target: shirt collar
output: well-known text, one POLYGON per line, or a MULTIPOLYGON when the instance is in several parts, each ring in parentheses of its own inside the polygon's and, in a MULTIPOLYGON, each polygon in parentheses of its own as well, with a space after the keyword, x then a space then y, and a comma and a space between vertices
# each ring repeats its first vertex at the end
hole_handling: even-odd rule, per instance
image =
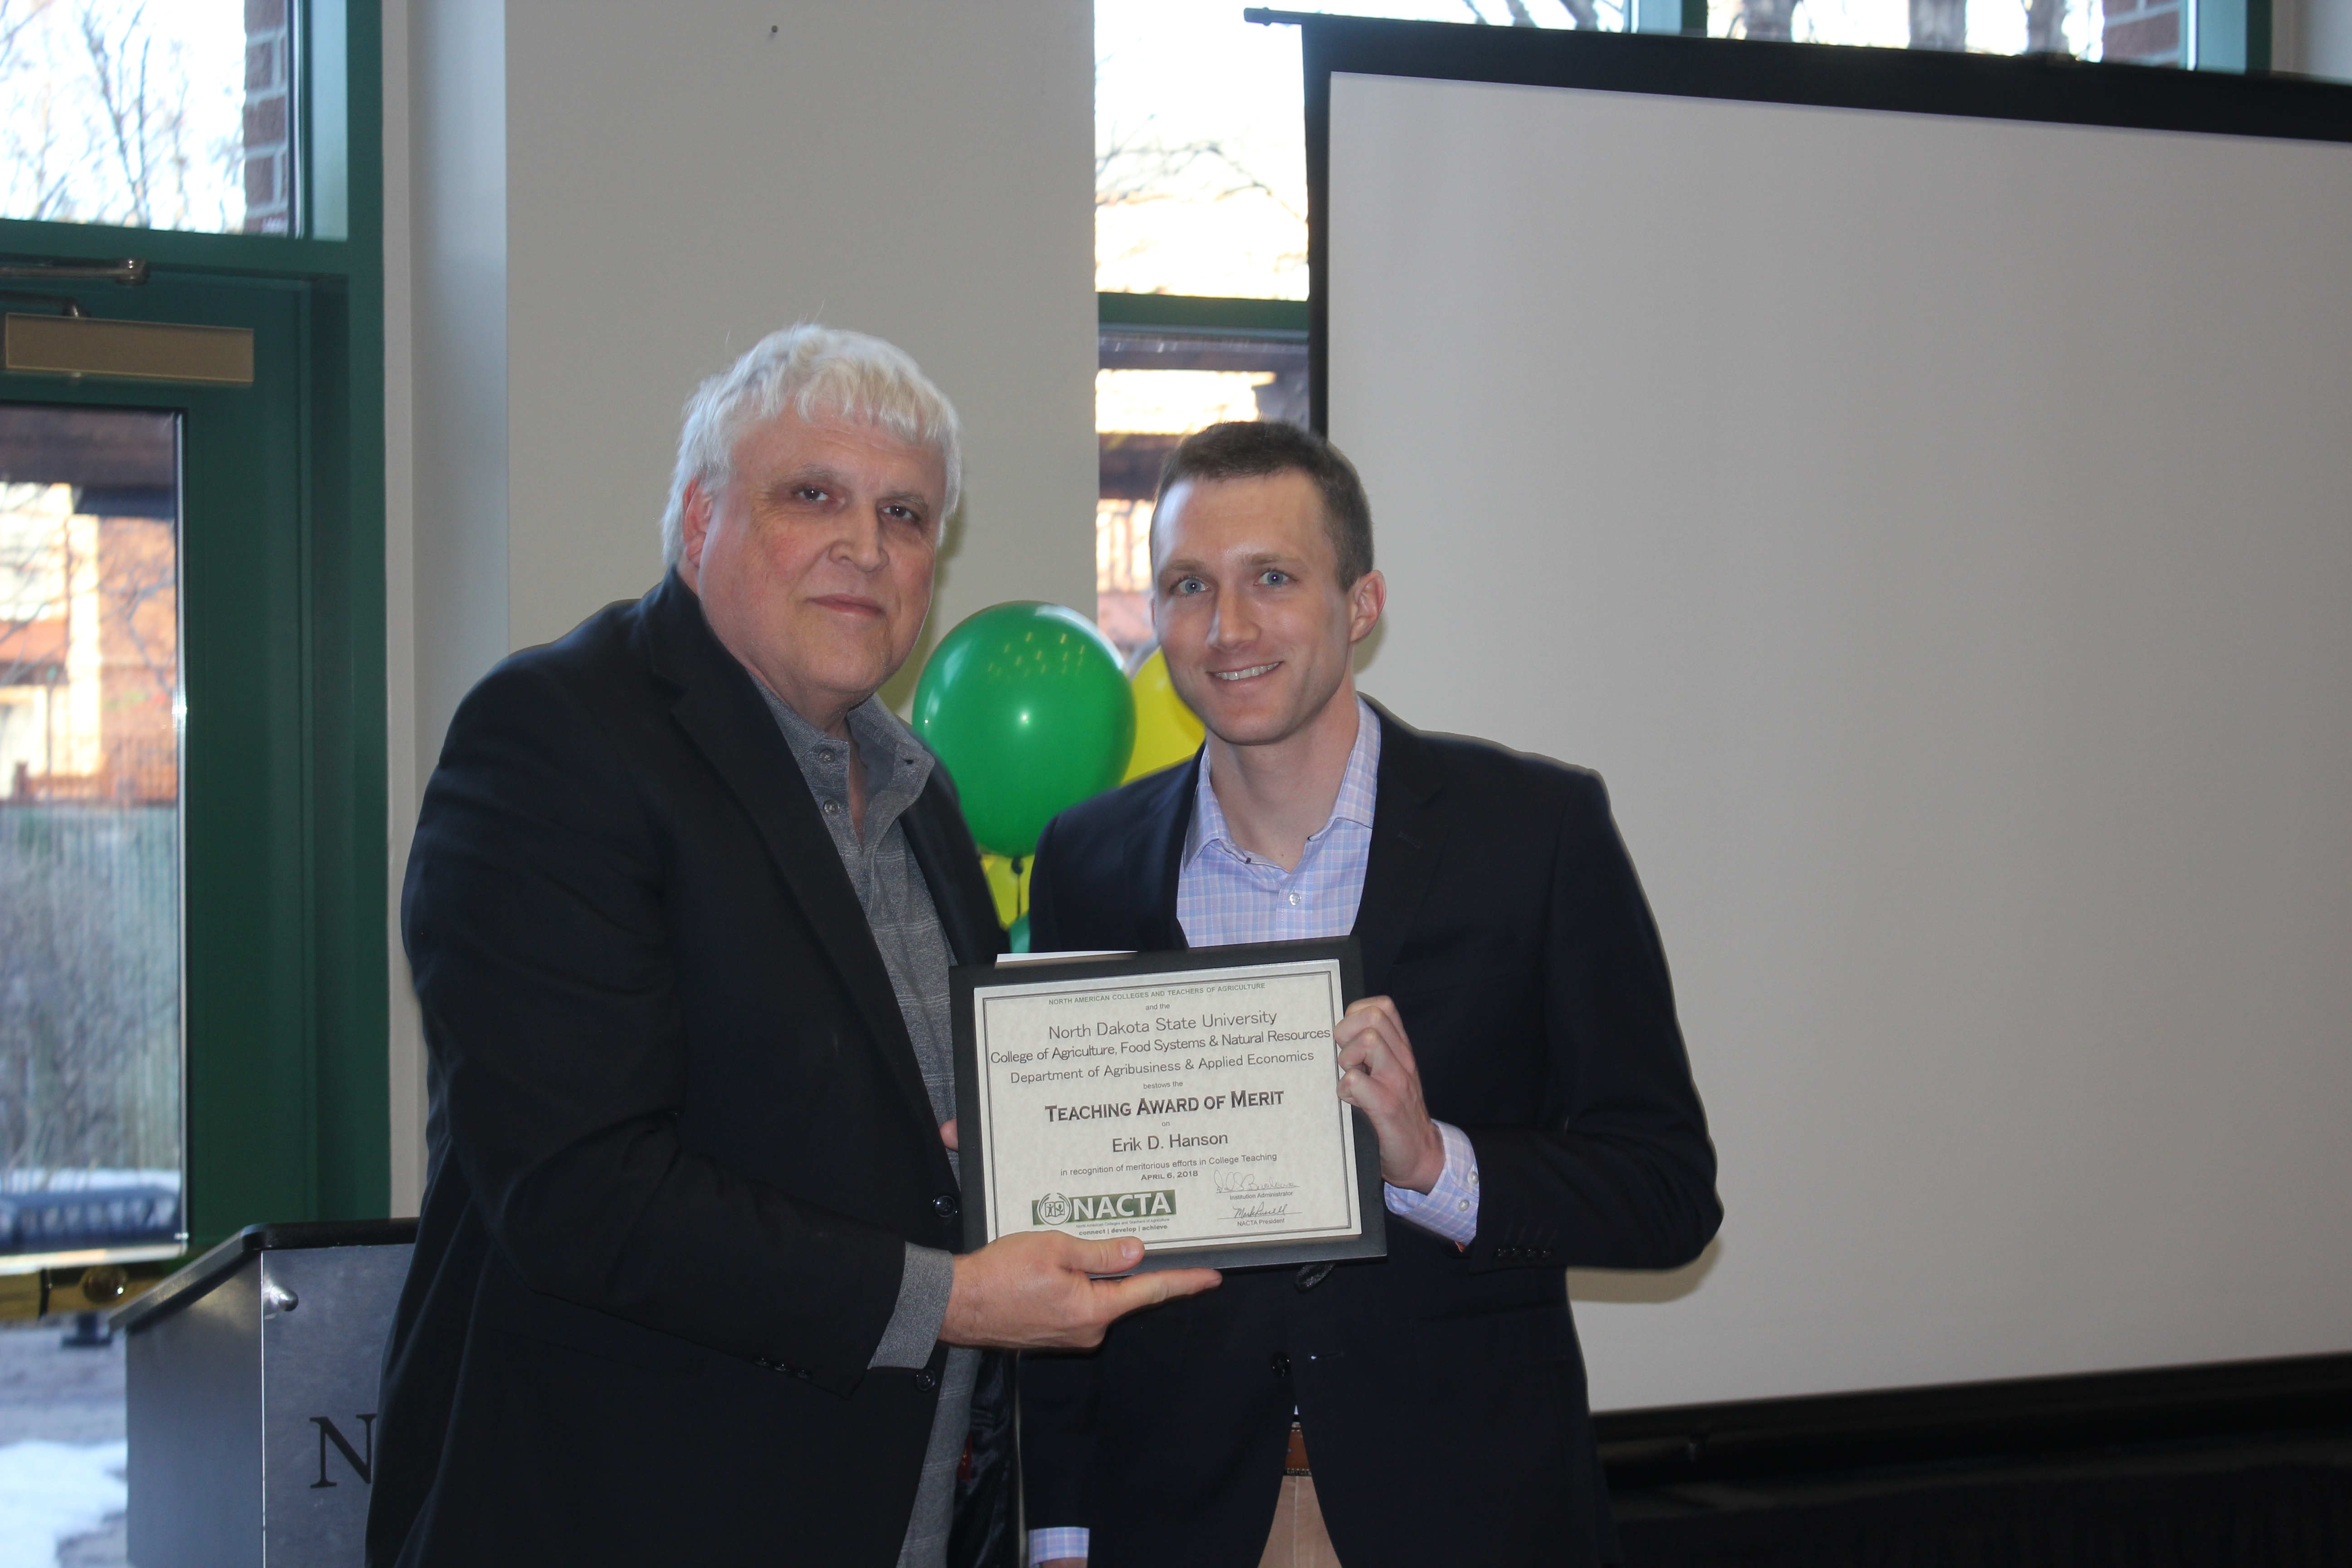
MULTIPOLYGON (((1310 847, 1327 836, 1335 824, 1344 821, 1370 829, 1373 825, 1381 738, 1379 717, 1361 696, 1358 697, 1359 730, 1349 753, 1329 820, 1307 840, 1310 847)), ((1212 783, 1207 751, 1203 748, 1197 768, 1194 807, 1181 862, 1187 868, 1212 845, 1236 860, 1254 858, 1234 843, 1212 783)))
MULTIPOLYGON (((848 712, 846 724, 866 770, 866 794, 871 800, 917 796, 926 784, 935 759, 877 694, 848 712)), ((758 687, 803 773, 814 781, 845 780, 847 762, 841 742, 812 723, 760 681, 758 687)))

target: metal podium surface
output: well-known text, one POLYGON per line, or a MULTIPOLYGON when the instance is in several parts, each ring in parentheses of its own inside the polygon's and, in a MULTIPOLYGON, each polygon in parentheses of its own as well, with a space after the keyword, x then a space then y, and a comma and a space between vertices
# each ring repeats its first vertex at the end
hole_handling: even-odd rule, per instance
POLYGON ((129 1558, 141 1568, 359 1567, 373 1471, 379 1372, 383 1345, 412 1252, 414 1220, 249 1226, 112 1316, 128 1333, 129 1558))

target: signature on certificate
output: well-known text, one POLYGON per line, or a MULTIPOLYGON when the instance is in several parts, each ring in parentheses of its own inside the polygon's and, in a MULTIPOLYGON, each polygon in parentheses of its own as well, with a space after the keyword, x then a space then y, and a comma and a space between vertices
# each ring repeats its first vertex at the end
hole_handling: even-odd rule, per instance
POLYGON ((1290 1205, 1286 1203, 1278 1204, 1261 1201, 1234 1206, 1234 1217, 1236 1221, 1243 1221, 1277 1218, 1286 1215, 1290 1205))
POLYGON ((1236 1173, 1217 1174, 1214 1178, 1215 1189, 1219 1194, 1251 1194, 1272 1195, 1290 1194, 1296 1191, 1296 1184, 1286 1181, 1264 1178, 1253 1174, 1236 1173))

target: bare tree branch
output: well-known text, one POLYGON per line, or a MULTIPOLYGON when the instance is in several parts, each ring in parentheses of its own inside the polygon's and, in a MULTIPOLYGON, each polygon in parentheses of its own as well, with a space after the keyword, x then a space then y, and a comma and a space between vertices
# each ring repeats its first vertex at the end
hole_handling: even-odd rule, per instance
POLYGON ((1097 153, 1095 205, 1101 207, 1150 200, 1176 199, 1181 181, 1197 175, 1206 180, 1205 195, 1213 200, 1253 192, 1265 194, 1302 222, 1305 217, 1270 184, 1236 157, 1221 139, 1203 139, 1173 144, 1150 134, 1156 116, 1149 116, 1133 132, 1122 135, 1114 130, 1110 142, 1097 153))
POLYGON ((17 65, 16 46, 20 37, 38 16, 41 7, 37 4, 28 5, 20 12, 15 0, 0 0, 0 77, 4 77, 17 65))

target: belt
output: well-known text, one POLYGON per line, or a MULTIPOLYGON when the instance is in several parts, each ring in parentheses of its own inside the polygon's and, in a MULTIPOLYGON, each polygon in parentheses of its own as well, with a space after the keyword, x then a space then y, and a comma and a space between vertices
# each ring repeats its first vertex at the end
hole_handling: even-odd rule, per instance
POLYGON ((1283 1473, 1287 1477, 1308 1477, 1312 1475, 1301 1423, 1294 1420, 1289 1433, 1283 1473))

